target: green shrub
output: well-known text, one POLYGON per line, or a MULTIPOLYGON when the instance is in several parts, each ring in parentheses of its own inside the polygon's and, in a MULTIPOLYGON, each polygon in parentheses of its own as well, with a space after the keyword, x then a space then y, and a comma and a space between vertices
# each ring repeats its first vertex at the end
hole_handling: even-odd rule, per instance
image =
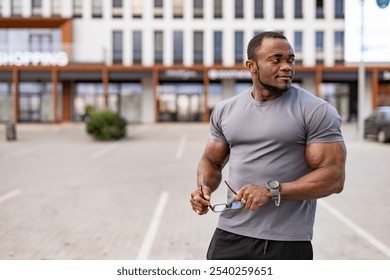
POLYGON ((87 125, 87 132, 91 135, 97 140, 114 140, 122 138, 126 135, 126 122, 123 118, 109 110, 103 111, 90 111, 90 119, 87 125))

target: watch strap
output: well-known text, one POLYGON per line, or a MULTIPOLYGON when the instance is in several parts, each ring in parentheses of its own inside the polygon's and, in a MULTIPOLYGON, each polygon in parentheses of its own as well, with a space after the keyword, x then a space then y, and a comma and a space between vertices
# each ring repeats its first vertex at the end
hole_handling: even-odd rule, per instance
POLYGON ((266 184, 267 188, 270 190, 272 197, 271 196, 271 201, 275 201, 274 202, 277 207, 280 205, 281 201, 280 187, 280 183, 279 182, 275 180, 279 185, 277 188, 271 188, 269 185, 269 184, 271 181, 266 184))

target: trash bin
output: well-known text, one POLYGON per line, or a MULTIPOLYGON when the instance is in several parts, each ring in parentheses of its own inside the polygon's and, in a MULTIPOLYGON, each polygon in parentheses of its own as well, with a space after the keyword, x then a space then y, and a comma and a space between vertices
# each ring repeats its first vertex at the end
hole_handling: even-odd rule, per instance
POLYGON ((6 126, 6 137, 8 141, 12 141, 16 140, 16 128, 14 124, 12 123, 7 123, 6 126))

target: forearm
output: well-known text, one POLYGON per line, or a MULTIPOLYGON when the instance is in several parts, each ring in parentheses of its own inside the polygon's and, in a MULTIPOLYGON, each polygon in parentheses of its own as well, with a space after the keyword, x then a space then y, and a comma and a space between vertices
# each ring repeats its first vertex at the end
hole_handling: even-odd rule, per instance
POLYGON ((207 186, 211 188, 212 192, 214 192, 218 187, 222 179, 222 172, 223 166, 214 164, 210 162, 210 161, 203 157, 199 163, 197 171, 197 179, 198 187, 202 184, 207 186))
POLYGON ((330 167, 325 167, 314 170, 295 181, 291 182, 281 183, 281 195, 282 199, 306 200, 311 199, 316 199, 328 196, 335 193, 340 193, 343 189, 345 178, 344 169, 337 166, 328 166, 330 167))

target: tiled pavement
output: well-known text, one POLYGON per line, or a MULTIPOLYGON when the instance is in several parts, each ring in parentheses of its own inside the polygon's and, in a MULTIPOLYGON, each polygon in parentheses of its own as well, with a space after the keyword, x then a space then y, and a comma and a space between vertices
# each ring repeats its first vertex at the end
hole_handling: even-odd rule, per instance
MULTIPOLYGON (((217 220, 217 215, 213 213, 200 217, 193 213, 188 201, 190 193, 195 186, 197 164, 208 137, 208 124, 183 124, 129 125, 127 138, 116 142, 96 142, 87 135, 83 124, 46 125, 42 124, 18 124, 17 129, 17 142, 6 141, 4 125, 0 129, 0 259, 145 259, 204 259, 206 250, 217 220)), ((357 142, 355 125, 348 124, 343 127, 348 148, 347 179, 344 192, 321 200, 318 207, 313 244, 316 259, 390 259, 390 205, 388 201, 390 194, 390 144, 377 144, 372 141, 357 142)), ((216 191, 213 201, 224 201, 224 191, 216 191)))

